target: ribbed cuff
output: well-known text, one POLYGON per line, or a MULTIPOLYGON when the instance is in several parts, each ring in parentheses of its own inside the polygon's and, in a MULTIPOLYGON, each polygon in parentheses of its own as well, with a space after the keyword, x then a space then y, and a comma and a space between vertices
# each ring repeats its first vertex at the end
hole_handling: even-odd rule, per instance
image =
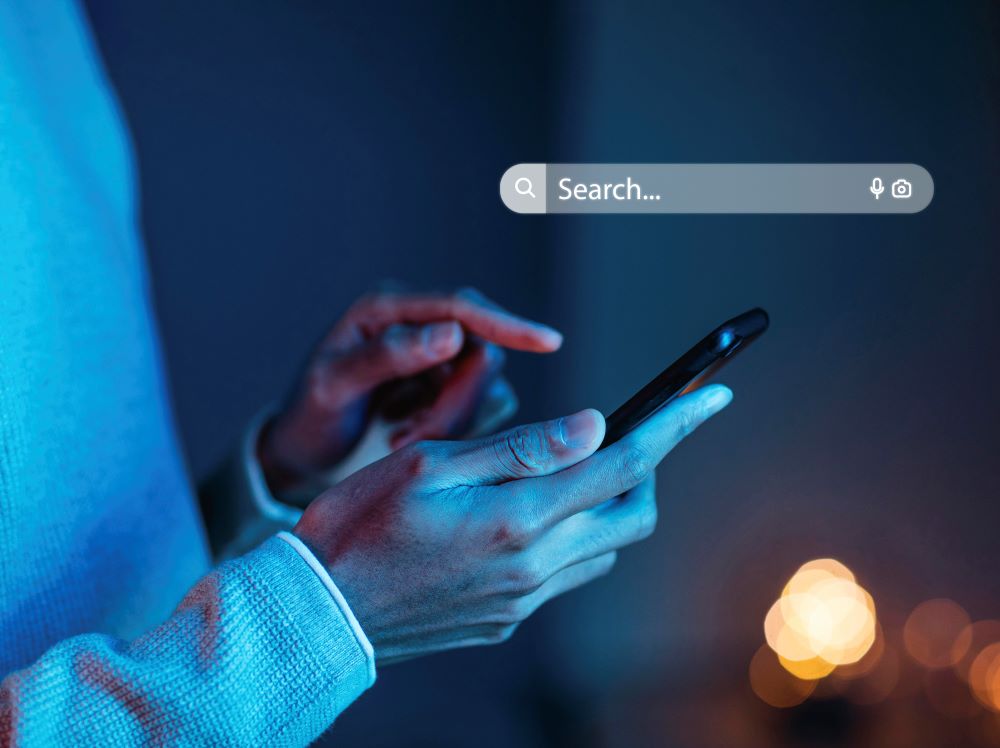
POLYGON ((376 678, 374 652, 371 644, 342 594, 323 565, 318 560, 308 547, 295 535, 286 531, 282 531, 276 536, 291 545, 301 556, 315 573, 332 597, 352 630, 359 645, 363 650, 369 662, 369 681, 365 688, 372 686, 376 678))
POLYGON ((322 568, 304 545, 307 556, 285 538, 276 536, 242 558, 252 569, 253 575, 269 589, 282 610, 280 618, 267 622, 275 639, 297 641, 287 673, 273 675, 285 679, 289 688, 313 692, 312 706, 301 717, 320 733, 337 715, 374 683, 375 677, 374 657, 371 646, 343 598, 331 580, 328 585, 312 564, 322 568))

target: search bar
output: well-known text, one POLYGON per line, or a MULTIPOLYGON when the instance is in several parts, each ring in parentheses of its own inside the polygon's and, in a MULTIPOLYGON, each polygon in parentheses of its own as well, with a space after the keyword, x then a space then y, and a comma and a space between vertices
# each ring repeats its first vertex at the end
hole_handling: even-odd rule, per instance
POLYGON ((509 167, 500 180, 500 197, 508 208, 517 213, 669 213, 692 214, 716 213, 813 214, 916 214, 928 206, 934 194, 933 179, 927 170, 913 163, 845 164, 540 164, 524 163, 509 167))

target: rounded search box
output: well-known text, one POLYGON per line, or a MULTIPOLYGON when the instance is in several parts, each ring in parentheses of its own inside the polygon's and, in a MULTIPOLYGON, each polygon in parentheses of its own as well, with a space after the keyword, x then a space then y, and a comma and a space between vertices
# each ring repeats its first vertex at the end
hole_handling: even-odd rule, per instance
POLYGON ((518 164, 506 170, 500 181, 501 201, 516 213, 620 213, 907 214, 918 213, 930 204, 934 191, 933 179, 926 169, 914 163, 876 164, 518 164))

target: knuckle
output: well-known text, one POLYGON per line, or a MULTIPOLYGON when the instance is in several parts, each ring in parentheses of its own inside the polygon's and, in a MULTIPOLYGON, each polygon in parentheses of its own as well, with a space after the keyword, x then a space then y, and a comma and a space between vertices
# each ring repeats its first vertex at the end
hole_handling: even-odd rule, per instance
POLYGON ((638 483, 647 477, 652 470, 655 463, 652 455, 647 448, 639 444, 632 444, 625 450, 621 458, 621 471, 629 480, 638 483))
POLYGON ((508 433, 504 441, 504 446, 507 457, 515 474, 523 474, 532 475, 542 470, 548 462, 548 443, 546 438, 538 429, 527 427, 516 429, 508 433))
POLYGON ((513 592, 519 595, 525 595, 534 592, 543 585, 548 576, 539 563, 526 559, 522 559, 509 574, 510 585, 513 592))
POLYGON ((515 551, 522 550, 526 547, 531 533, 526 520, 511 517, 499 520, 494 526, 491 539, 493 545, 515 551))
POLYGON ((405 447, 398 453, 409 476, 415 478, 427 476, 431 472, 433 467, 435 446, 431 441, 419 441, 405 447))

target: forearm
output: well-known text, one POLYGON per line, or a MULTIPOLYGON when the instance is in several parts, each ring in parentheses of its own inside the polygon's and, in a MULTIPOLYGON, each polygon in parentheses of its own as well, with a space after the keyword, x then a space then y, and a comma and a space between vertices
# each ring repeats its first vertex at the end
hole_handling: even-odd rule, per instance
POLYGON ((252 552, 222 565, 193 588, 169 620, 130 643, 99 635, 83 635, 58 643, 30 667, 7 676, 0 684, 0 745, 42 745, 75 743, 126 744, 163 743, 245 745, 304 745, 318 736, 375 678, 371 649, 350 613, 293 545, 274 537, 252 552))

